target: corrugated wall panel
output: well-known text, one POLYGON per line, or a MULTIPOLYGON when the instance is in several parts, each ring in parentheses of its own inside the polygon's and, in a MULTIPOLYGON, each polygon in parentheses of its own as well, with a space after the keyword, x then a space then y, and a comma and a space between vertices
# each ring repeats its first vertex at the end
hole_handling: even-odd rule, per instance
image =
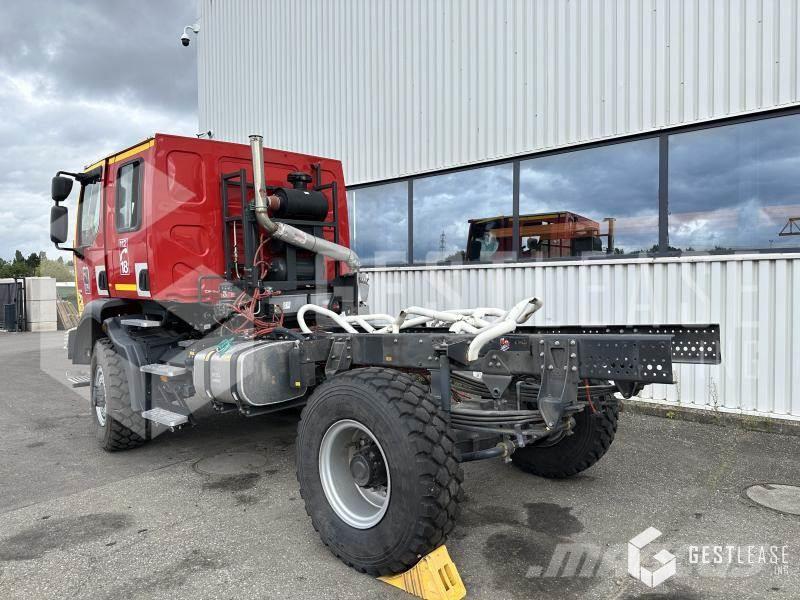
POLYGON ((200 0, 201 31, 198 37, 200 127, 222 139, 245 142, 249 133, 260 132, 271 146, 341 158, 349 184, 384 179, 797 103, 800 47, 797 0, 462 0, 405 0, 393 3, 362 0, 200 0))
POLYGON ((478 306, 508 307, 525 296, 536 295, 545 301, 544 307, 531 322, 540 325, 580 325, 670 323, 694 324, 717 323, 721 325, 723 364, 719 366, 679 365, 676 370, 677 385, 648 385, 641 397, 700 407, 751 412, 767 416, 800 417, 800 373, 795 360, 800 354, 800 258, 788 255, 681 258, 677 259, 637 259, 629 263, 608 262, 437 267, 413 267, 398 269, 369 269, 371 280, 370 309, 396 315, 403 306, 420 305, 439 309, 478 306))

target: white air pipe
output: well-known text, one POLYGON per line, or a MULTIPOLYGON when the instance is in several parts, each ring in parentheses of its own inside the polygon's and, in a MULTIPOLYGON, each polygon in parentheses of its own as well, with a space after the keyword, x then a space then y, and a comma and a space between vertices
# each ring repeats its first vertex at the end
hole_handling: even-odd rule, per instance
POLYGON ((519 324, 524 323, 531 315, 542 307, 542 301, 535 297, 531 297, 520 302, 508 311, 504 319, 483 329, 477 334, 468 347, 467 356, 467 360, 471 362, 477 359, 480 351, 488 342, 502 335, 513 332, 519 324))
POLYGON ((301 307, 297 314, 297 319, 300 329, 305 333, 311 333, 311 329, 307 325, 304 318, 305 314, 310 311, 327 317, 334 321, 341 328, 350 333, 357 333, 357 330, 352 326, 355 324, 363 328, 366 332, 371 333, 376 331, 375 327, 369 321, 380 321, 388 323, 388 327, 392 329, 395 319, 387 314, 354 315, 348 316, 342 315, 320 306, 312 304, 306 304, 301 307))
POLYGON ((403 325, 409 315, 416 315, 427 318, 424 322, 433 320, 451 323, 462 320, 467 316, 450 311, 439 311, 420 307, 412 306, 401 311, 397 319, 397 326, 403 329, 403 325))
POLYGON ((354 324, 359 326, 368 333, 396 333, 403 329, 424 325, 432 321, 448 323, 450 332, 471 334, 475 336, 468 347, 467 360, 471 362, 477 359, 482 348, 493 339, 516 330, 517 326, 524 323, 538 310, 543 306, 543 302, 534 296, 523 300, 507 311, 493 308, 461 309, 441 311, 419 307, 410 307, 401 311, 397 319, 385 314, 356 315, 344 316, 317 305, 307 304, 301 307, 297 314, 298 325, 303 333, 312 333, 303 316, 309 311, 326 316, 348 333, 357 333, 354 324), (372 321, 381 321, 389 324, 379 329, 374 328, 372 321), (494 322, 488 322, 482 319, 483 316, 502 317, 494 322), (407 318, 411 315, 417 315, 412 318, 407 318))
POLYGON ((330 310, 314 304, 305 304, 298 310, 297 317, 298 324, 302 332, 308 334, 312 332, 305 322, 304 316, 309 310, 327 317, 334 321, 337 325, 349 333, 358 333, 356 329, 347 321, 345 317, 330 310))
POLYGON ((385 327, 381 328, 381 332, 387 329, 393 329, 395 319, 389 315, 381 314, 370 314, 368 315, 354 315, 345 317, 348 323, 356 323, 369 333, 372 333, 376 331, 375 327, 369 321, 381 321, 387 324, 385 327))
POLYGON ((360 261, 356 253, 350 249, 321 238, 310 235, 303 231, 288 224, 275 222, 270 219, 269 214, 270 199, 267 193, 265 181, 263 158, 263 137, 258 135, 250 135, 250 143, 252 156, 253 176, 255 196, 254 209, 257 222, 265 229, 270 236, 290 244, 333 259, 345 262, 353 272, 358 272, 360 268, 360 261))

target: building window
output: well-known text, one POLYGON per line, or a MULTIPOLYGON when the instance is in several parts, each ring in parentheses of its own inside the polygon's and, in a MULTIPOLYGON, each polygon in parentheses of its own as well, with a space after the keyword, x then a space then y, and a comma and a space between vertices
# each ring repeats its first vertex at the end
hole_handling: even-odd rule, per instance
POLYGON ((790 230, 789 219, 800 216, 800 115, 794 115, 770 118, 671 135, 669 141, 669 243, 671 248, 686 251, 728 251, 748 249, 774 249, 800 246, 800 237, 786 235, 790 230))
POLYGON ((141 209, 140 204, 140 174, 141 162, 137 161, 123 166, 118 170, 117 181, 116 210, 116 231, 123 232, 136 230, 139 226, 141 209))
POLYGON ((408 182, 401 182, 347 191, 351 246, 365 265, 376 265, 402 264, 407 262, 408 234, 408 182))
POLYGON ((413 261, 422 263, 500 262, 512 258, 513 168, 510 164, 465 170, 437 176, 415 179, 413 191, 413 261))
POLYGON ((520 257, 544 260, 559 257, 655 252, 658 248, 658 179, 659 155, 658 140, 653 138, 632 142, 615 144, 571 152, 567 152, 524 161, 520 165, 520 257))
POLYGON ((97 236, 99 230, 100 218, 102 184, 99 180, 83 187, 80 201, 79 216, 79 236, 78 245, 81 247, 86 247, 93 244, 97 236))

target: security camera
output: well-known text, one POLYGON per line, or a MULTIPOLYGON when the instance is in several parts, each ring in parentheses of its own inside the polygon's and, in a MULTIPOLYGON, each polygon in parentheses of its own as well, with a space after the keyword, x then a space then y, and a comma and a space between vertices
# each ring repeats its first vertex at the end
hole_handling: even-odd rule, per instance
POLYGON ((189 30, 195 34, 199 34, 199 23, 195 23, 194 25, 189 25, 184 28, 182 36, 180 38, 181 44, 185 47, 189 47, 191 39, 189 35, 189 30))

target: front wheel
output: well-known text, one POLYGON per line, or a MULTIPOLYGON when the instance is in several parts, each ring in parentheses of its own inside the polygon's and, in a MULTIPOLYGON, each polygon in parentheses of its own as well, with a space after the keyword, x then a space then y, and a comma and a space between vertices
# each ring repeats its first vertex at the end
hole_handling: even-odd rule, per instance
POLYGON ((307 511, 322 540, 336 556, 352 567, 375 576, 404 572, 442 543, 455 524, 463 479, 454 443, 441 410, 425 386, 407 374, 384 368, 364 368, 340 374, 318 387, 303 410, 297 438, 297 476, 307 511))
POLYGON ((91 364, 91 384, 90 391, 91 407, 98 443, 105 451, 117 451, 135 448, 144 444, 147 438, 147 429, 145 420, 131 409, 128 383, 123 365, 124 358, 118 354, 112 343, 104 338, 96 341, 91 364))
POLYGON ((512 455, 512 463, 522 470, 532 474, 548 478, 564 478, 572 476, 591 467, 606 453, 614 439, 617 428, 618 414, 618 402, 613 396, 609 395, 596 402, 596 413, 588 406, 581 412, 575 415, 574 433, 551 445, 533 445, 518 449, 512 455))

